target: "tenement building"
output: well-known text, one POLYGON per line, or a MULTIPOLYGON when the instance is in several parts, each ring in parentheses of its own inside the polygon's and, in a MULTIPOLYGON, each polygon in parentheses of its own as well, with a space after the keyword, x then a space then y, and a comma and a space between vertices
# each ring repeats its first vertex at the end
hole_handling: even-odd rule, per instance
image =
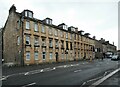
POLYGON ((65 23, 62 23, 58 25, 55 25, 51 22, 54 21, 50 18, 46 18, 43 20, 41 20, 34 18, 33 11, 28 10, 24 10, 22 13, 16 12, 16 8, 13 4, 9 10, 9 14, 6 22, 4 27, 3 34, 3 39, 4 37, 3 44, 3 54, 5 62, 6 63, 11 63, 21 65, 37 64, 44 63, 60 62, 75 61, 85 59, 95 58, 95 54, 94 49, 95 51, 95 46, 94 39, 89 37, 89 33, 82 34, 83 31, 79 31, 77 27, 72 26, 68 27, 65 23))

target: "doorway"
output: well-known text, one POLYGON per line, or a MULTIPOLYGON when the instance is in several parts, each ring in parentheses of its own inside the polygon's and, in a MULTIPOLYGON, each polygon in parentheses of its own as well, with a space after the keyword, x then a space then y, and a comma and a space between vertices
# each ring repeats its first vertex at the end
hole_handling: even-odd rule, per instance
POLYGON ((58 52, 54 53, 56 54, 56 62, 58 62, 58 52))

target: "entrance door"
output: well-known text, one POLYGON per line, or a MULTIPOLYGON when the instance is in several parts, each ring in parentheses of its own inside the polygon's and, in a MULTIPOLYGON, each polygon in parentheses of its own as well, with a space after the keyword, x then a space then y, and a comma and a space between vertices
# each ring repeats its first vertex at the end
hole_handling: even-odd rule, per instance
POLYGON ((58 62, 58 52, 56 52, 56 62, 58 62))

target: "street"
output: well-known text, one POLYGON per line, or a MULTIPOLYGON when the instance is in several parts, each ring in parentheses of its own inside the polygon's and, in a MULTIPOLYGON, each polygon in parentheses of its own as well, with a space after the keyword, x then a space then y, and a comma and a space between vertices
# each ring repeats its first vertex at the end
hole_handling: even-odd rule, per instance
MULTIPOLYGON (((27 87, 37 85, 76 85, 80 87, 82 87, 88 85, 90 86, 91 85, 108 74, 119 68, 119 62, 117 61, 112 61, 109 59, 99 60, 101 59, 96 59, 91 62, 89 61, 84 61, 74 62, 66 63, 47 65, 44 68, 43 64, 41 68, 39 64, 36 68, 32 68, 32 66, 26 66, 31 68, 26 68, 25 66, 25 69, 20 68, 19 70, 15 69, 17 70, 14 69, 15 67, 9 69, 5 68, 5 70, 3 67, 3 73, 2 83, 3 87, 7 86, 8 85, 16 85, 16 87, 27 87), (13 70, 13 74, 12 72, 13 70)), ((107 82, 107 80, 100 84, 103 85, 118 85, 118 82, 115 82, 112 84, 113 81, 109 78, 107 82)), ((112 75, 116 78, 117 79, 116 75, 112 75)), ((119 73, 118 71, 117 73, 119 73)))

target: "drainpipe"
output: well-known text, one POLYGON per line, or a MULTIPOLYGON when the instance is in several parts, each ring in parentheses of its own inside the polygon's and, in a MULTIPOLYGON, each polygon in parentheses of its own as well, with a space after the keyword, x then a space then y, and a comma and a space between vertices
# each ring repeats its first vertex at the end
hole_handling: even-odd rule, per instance
POLYGON ((22 29, 22 43, 21 56, 21 66, 24 66, 24 26, 23 28, 24 22, 24 16, 21 16, 22 29))

